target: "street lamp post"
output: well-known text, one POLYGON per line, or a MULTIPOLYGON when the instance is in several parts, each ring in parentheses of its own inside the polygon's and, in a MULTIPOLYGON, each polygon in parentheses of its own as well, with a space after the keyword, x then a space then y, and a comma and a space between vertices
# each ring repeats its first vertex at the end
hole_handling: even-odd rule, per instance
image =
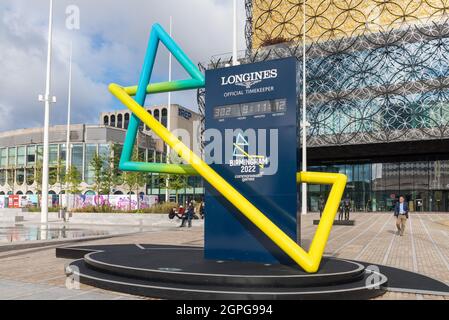
POLYGON ((49 17, 48 42, 47 55, 46 80, 45 96, 39 95, 39 101, 44 102, 45 109, 44 114, 44 137, 43 142, 44 146, 43 155, 42 186, 41 213, 41 223, 45 224, 48 223, 48 191, 49 169, 49 127, 50 107, 50 103, 56 103, 56 97, 50 97, 51 73, 51 64, 52 34, 52 26, 53 4, 53 0, 50 0, 49 17))
MULTIPOLYGON (((71 163, 71 157, 70 138, 71 116, 71 105, 72 83, 72 62, 73 48, 73 44, 71 41, 70 46, 69 71, 68 97, 67 116, 66 142, 66 164, 65 173, 67 177, 71 163)), ((70 205, 69 200, 68 187, 68 183, 66 183, 66 189, 65 193, 66 201, 66 205, 67 209, 70 209, 69 206, 70 205)))
MULTIPOLYGON (((303 83, 302 98, 302 154, 302 171, 305 172, 307 171, 307 130, 308 126, 306 104, 307 104, 306 69, 306 0, 303 3, 303 55, 302 64, 303 78, 302 85, 303 83)), ((307 184, 302 182, 302 211, 301 209, 302 215, 307 215, 307 184)))

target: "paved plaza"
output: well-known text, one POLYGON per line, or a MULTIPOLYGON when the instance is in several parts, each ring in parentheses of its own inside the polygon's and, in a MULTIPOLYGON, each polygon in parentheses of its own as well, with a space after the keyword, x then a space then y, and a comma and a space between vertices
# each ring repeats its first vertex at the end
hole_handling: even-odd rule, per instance
MULTIPOLYGON (((397 236, 395 232, 395 221, 391 213, 359 213, 351 215, 356 221, 355 227, 335 226, 332 231, 325 254, 341 258, 358 260, 374 264, 387 265, 415 272, 437 279, 449 285, 449 214, 427 213, 411 214, 404 237, 397 236)), ((54 245, 49 247, 0 252, 0 299, 141 299, 141 298, 102 290, 87 286, 81 285, 79 290, 70 290, 65 287, 66 279, 63 267, 72 260, 56 259, 54 245)), ((125 236, 86 242, 78 242, 77 245, 101 244, 169 244, 202 246, 204 237, 202 222, 194 221, 198 224, 191 229, 181 229, 170 226, 125 236)), ((318 218, 317 214, 311 214, 302 218, 302 247, 308 247, 316 229, 312 220, 318 218)), ((449 300, 449 296, 396 292, 388 292, 379 299, 444 299, 449 300)))

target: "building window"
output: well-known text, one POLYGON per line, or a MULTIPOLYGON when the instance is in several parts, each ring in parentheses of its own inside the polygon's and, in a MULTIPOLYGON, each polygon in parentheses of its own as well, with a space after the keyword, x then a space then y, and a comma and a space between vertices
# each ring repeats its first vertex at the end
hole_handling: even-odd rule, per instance
POLYGON ((109 117, 108 116, 104 116, 103 120, 103 124, 106 126, 110 125, 109 124, 109 117))
POLYGON ((155 161, 155 151, 153 150, 148 150, 148 162, 150 163, 154 163, 155 161))
POLYGON ((118 128, 122 128, 123 124, 123 115, 121 114, 119 114, 117 118, 117 126, 118 128))
POLYGON ((6 171, 4 170, 0 170, 0 185, 3 186, 5 185, 6 181, 6 171))
POLYGON ((163 107, 162 112, 161 122, 164 127, 167 127, 168 121, 168 112, 166 108, 164 108, 163 107))
POLYGON ((42 162, 43 160, 43 147, 42 145, 38 145, 37 148, 36 156, 37 158, 37 162, 42 162))
POLYGON ((57 183, 58 177, 58 172, 57 168, 53 167, 49 168, 49 184, 51 185, 55 185, 57 183))
POLYGON ((63 162, 65 167, 65 163, 66 164, 68 159, 66 157, 66 148, 65 144, 61 144, 59 147, 59 158, 62 164, 63 162))
POLYGON ((31 165, 35 164, 36 160, 36 146, 28 146, 27 149, 27 165, 31 165))
POLYGON ((109 163, 109 159, 111 155, 110 152, 110 148, 109 144, 100 144, 99 146, 99 150, 98 152, 100 156, 104 161, 106 165, 109 163))
POLYGON ((17 148, 17 165, 20 166, 24 166, 26 162, 26 157, 25 153, 26 151, 26 147, 24 146, 22 146, 17 148))
POLYGON ((25 180, 25 169, 21 168, 23 169, 18 169, 16 173, 16 180, 18 185, 23 185, 23 184, 25 180))
POLYGON ((1 149, 0 150, 0 167, 4 168, 7 167, 7 149, 5 148, 1 149))
POLYGON ((92 161, 95 156, 97 153, 97 145, 93 144, 87 144, 86 146, 85 159, 85 167, 84 178, 86 183, 90 185, 94 184, 94 169, 92 165, 92 161))
POLYGON ((8 149, 8 166, 16 166, 16 147, 13 147, 8 149))
POLYGON ((50 145, 49 148, 49 164, 55 166, 58 164, 58 145, 50 145))
POLYGON ((116 127, 116 119, 115 115, 111 115, 110 120, 110 126, 115 127, 116 127))
POLYGON ((71 165, 75 167, 78 171, 81 177, 83 170, 83 145, 81 144, 75 144, 71 146, 73 147, 72 148, 71 165))
MULTIPOLYGON (((145 124, 145 129, 146 131, 150 131, 150 128, 146 125, 145 124)), ((152 115, 152 111, 148 109, 147 112, 151 115, 152 115)))
POLYGON ((15 177, 15 170, 11 169, 10 169, 8 170, 7 171, 7 181, 9 186, 13 186, 14 185, 15 177))
POLYGON ((124 129, 128 129, 130 118, 130 117, 129 113, 126 113, 124 117, 124 129))
POLYGON ((28 186, 31 186, 34 182, 34 168, 27 168, 26 171, 26 182, 28 186))
POLYGON ((154 109, 154 118, 158 121, 160 121, 160 112, 157 108, 155 111, 154 109))

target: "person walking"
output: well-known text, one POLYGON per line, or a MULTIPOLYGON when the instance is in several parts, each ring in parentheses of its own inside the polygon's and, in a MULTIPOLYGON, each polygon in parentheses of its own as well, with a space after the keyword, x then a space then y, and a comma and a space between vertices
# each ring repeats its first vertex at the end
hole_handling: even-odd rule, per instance
POLYGON ((340 202, 339 208, 339 212, 338 219, 339 221, 343 220, 344 206, 344 202, 342 199, 340 202))
POLYGON ((404 196, 400 196, 399 200, 400 201, 396 203, 394 210, 394 215, 396 219, 397 235, 403 236, 404 234, 407 220, 409 217, 409 211, 408 204, 405 200, 404 196))
POLYGON ((351 200, 350 200, 349 196, 347 196, 344 201, 344 208, 345 220, 347 221, 349 220, 349 216, 351 204, 351 200))
POLYGON ((319 199, 319 206, 320 218, 321 220, 323 209, 324 211, 325 202, 322 196, 320 196, 319 199))
POLYGON ((205 204, 203 200, 200 205, 199 211, 201 219, 204 219, 205 215, 205 204))

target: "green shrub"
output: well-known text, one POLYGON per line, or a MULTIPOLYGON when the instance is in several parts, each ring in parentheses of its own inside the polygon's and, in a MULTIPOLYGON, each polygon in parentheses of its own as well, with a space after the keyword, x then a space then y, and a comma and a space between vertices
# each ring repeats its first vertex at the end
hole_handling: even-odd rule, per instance
POLYGON ((72 212, 79 213, 126 213, 145 214, 160 213, 165 214, 169 213, 171 209, 177 206, 175 203, 168 203, 167 202, 163 203, 156 204, 148 208, 136 210, 121 210, 113 208, 109 206, 89 206, 82 208, 72 210, 72 212))
MULTIPOLYGON (((41 208, 39 207, 27 207, 28 211, 29 212, 33 213, 37 212, 41 212, 41 208)), ((48 210, 48 212, 60 212, 58 211, 62 208, 60 207, 49 207, 48 210)))

